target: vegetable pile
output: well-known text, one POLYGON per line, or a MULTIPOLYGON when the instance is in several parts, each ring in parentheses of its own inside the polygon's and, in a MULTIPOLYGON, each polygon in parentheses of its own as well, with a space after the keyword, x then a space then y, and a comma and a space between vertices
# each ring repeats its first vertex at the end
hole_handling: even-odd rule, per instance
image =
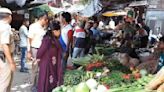
POLYGON ((100 68, 104 66, 104 63, 102 62, 95 62, 97 63, 92 63, 87 65, 86 68, 87 71, 90 71, 94 69, 100 68))
POLYGON ((131 71, 128 67, 124 66, 116 59, 110 59, 106 61, 105 60, 106 67, 107 67, 112 71, 119 71, 125 73, 131 73, 131 71))
POLYGON ((89 79, 86 81, 82 82, 77 85, 71 86, 63 86, 63 85, 54 89, 52 92, 107 92, 108 90, 108 88, 103 85, 99 84, 98 83, 95 79, 89 79))
POLYGON ((137 79, 139 80, 132 82, 134 83, 128 84, 122 83, 121 85, 113 87, 108 86, 104 84, 99 83, 99 82, 92 78, 87 80, 88 81, 84 81, 76 85, 72 86, 68 85, 70 86, 65 86, 63 85, 54 89, 52 92, 154 92, 152 91, 148 90, 150 91, 144 89, 145 85, 154 77, 151 75, 147 76, 145 76, 140 79, 137 79))
POLYGON ((101 46, 97 47, 96 46, 97 51, 101 54, 107 55, 111 55, 118 49, 116 49, 112 47, 104 47, 106 46, 100 47, 101 46))
POLYGON ((68 70, 70 71, 66 71, 64 78, 64 85, 70 85, 70 86, 79 84, 82 80, 83 82, 83 77, 85 76, 86 72, 82 70, 68 70))
MULTIPOLYGON (((151 91, 157 89, 157 84, 162 80, 164 84, 163 77, 161 77, 161 79, 158 77, 154 77, 153 75, 147 74, 149 73, 145 70, 141 70, 135 69, 132 67, 130 67, 130 68, 123 65, 118 59, 119 58, 112 58, 111 54, 115 52, 117 50, 116 49, 109 47, 102 47, 102 46, 97 48, 97 54, 89 55, 88 55, 84 57, 73 59, 73 63, 81 66, 82 67, 76 70, 72 70, 66 71, 64 78, 64 84, 61 86, 56 88, 51 92, 157 92, 155 91, 151 91), (149 85, 147 85, 149 81, 153 79, 154 78, 154 79, 152 83, 151 81, 149 85), (159 79, 157 80, 155 80, 155 79, 159 79), (108 55, 110 56, 105 56, 108 55), (153 85, 151 84, 154 83, 153 85), (146 85, 146 90, 145 88, 146 85)), ((158 73, 158 76, 162 76, 162 74, 163 73, 158 73)), ((163 84, 161 84, 161 89, 164 88, 163 84)), ((164 91, 160 91, 163 92, 164 92, 164 91)))
POLYGON ((151 90, 145 90, 145 87, 149 81, 153 79, 153 76, 151 75, 147 75, 149 76, 145 76, 140 79, 138 79, 138 80, 133 82, 133 83, 126 85, 122 84, 122 86, 113 88, 108 91, 109 92, 154 92, 151 90))
POLYGON ((95 68, 101 68, 104 66, 104 62, 103 58, 104 60, 104 55, 94 54, 92 55, 87 55, 87 56, 74 59, 73 58, 73 63, 79 65, 83 66, 83 68, 84 66, 86 70, 89 71, 93 70, 95 68))

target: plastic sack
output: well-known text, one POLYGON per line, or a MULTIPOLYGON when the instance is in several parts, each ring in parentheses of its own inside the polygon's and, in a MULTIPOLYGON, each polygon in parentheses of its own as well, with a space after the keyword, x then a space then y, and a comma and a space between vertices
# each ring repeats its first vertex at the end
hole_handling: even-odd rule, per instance
POLYGON ((26 1, 27 0, 15 0, 16 4, 21 7, 25 5, 26 1))
MULTIPOLYGON (((11 3, 15 2, 15 0, 6 0, 7 3, 11 3)), ((19 0, 19 1, 20 1, 21 0, 19 0)))

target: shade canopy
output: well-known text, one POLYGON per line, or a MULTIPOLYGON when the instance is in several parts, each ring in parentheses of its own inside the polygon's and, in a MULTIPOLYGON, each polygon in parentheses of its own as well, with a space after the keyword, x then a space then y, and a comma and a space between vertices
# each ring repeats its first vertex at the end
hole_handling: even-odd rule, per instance
POLYGON ((128 5, 130 6, 128 7, 141 6, 147 6, 148 5, 148 1, 146 0, 142 0, 144 1, 134 1, 128 5))
POLYGON ((101 15, 109 17, 118 16, 122 16, 127 15, 127 12, 125 11, 109 11, 104 13, 101 15))

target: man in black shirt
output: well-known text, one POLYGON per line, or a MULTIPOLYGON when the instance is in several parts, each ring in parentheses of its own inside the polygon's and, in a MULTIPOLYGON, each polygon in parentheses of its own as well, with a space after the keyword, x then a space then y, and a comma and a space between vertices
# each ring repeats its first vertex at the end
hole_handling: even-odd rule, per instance
POLYGON ((147 32, 149 37, 150 29, 143 21, 141 24, 143 29, 145 29, 147 32))

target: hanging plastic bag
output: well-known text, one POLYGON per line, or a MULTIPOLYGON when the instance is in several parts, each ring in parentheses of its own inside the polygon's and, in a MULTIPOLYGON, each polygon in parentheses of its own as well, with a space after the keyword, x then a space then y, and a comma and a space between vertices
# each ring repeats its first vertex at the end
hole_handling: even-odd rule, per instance
POLYGON ((25 5, 26 1, 27 0, 16 0, 16 4, 21 7, 25 5))
MULTIPOLYGON (((7 3, 11 3, 15 2, 15 0, 6 0, 7 3)), ((21 0, 19 0, 19 1, 20 1, 21 0)))

